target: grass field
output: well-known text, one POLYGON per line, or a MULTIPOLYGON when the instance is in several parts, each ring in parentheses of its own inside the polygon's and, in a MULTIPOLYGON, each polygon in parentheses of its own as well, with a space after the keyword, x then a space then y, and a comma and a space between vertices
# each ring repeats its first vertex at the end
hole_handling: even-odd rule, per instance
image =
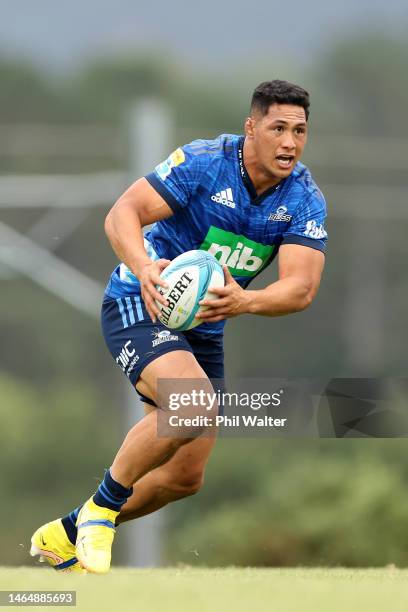
MULTIPOLYGON (((139 612, 196 612, 216 612, 230 609, 239 612, 275 611, 280 612, 389 612, 406 612, 408 608, 408 570, 388 569, 266 569, 244 568, 200 569, 186 567, 155 570, 147 569, 133 570, 116 568, 107 576, 59 574, 46 568, 18 568, 0 568, 0 590, 77 590, 77 610, 103 612, 135 610, 139 612)), ((36 610, 50 610, 50 607, 38 606, 36 610)))

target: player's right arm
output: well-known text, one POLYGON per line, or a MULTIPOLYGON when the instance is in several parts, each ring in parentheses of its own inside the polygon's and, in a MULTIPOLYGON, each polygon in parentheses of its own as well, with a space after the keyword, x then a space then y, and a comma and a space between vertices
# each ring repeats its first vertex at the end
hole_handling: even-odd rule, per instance
POLYGON ((108 214, 105 221, 105 231, 115 253, 139 279, 141 286, 141 295, 144 301, 148 312, 154 323, 159 312, 155 303, 155 299, 166 305, 166 300, 156 290, 156 285, 166 286, 159 275, 170 262, 164 259, 153 261, 149 258, 144 247, 144 240, 142 228, 155 222, 169 217, 174 213, 166 202, 144 177, 132 184, 117 201, 108 214))

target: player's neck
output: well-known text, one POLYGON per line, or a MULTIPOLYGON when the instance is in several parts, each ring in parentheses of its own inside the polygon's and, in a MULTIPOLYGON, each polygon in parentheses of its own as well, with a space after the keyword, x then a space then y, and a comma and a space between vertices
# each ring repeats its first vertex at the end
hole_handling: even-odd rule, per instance
POLYGON ((272 176, 268 173, 260 166, 250 140, 245 139, 243 149, 243 160, 246 171, 249 176, 258 195, 259 195, 268 189, 278 184, 282 180, 280 178, 272 176))

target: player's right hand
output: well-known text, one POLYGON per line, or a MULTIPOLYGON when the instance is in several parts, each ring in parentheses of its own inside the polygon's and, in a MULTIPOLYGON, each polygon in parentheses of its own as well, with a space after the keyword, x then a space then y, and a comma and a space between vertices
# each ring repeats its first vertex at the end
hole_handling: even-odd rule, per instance
POLYGON ((170 260, 164 259, 158 259, 160 260, 153 261, 144 265, 138 277, 141 287, 141 295, 149 315, 154 324, 160 312, 155 301, 156 300, 166 306, 168 302, 166 298, 160 294, 156 287, 156 285, 166 288, 168 287, 167 283, 161 279, 160 275, 163 270, 170 264, 170 260))

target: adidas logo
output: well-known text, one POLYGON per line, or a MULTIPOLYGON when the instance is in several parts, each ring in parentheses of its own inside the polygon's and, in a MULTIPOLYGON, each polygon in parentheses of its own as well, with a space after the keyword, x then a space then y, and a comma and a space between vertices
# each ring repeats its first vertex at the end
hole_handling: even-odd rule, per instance
POLYGON ((226 189, 216 193, 216 194, 211 196, 211 200, 218 203, 225 205, 231 208, 235 208, 235 204, 233 200, 233 196, 231 187, 226 189))

